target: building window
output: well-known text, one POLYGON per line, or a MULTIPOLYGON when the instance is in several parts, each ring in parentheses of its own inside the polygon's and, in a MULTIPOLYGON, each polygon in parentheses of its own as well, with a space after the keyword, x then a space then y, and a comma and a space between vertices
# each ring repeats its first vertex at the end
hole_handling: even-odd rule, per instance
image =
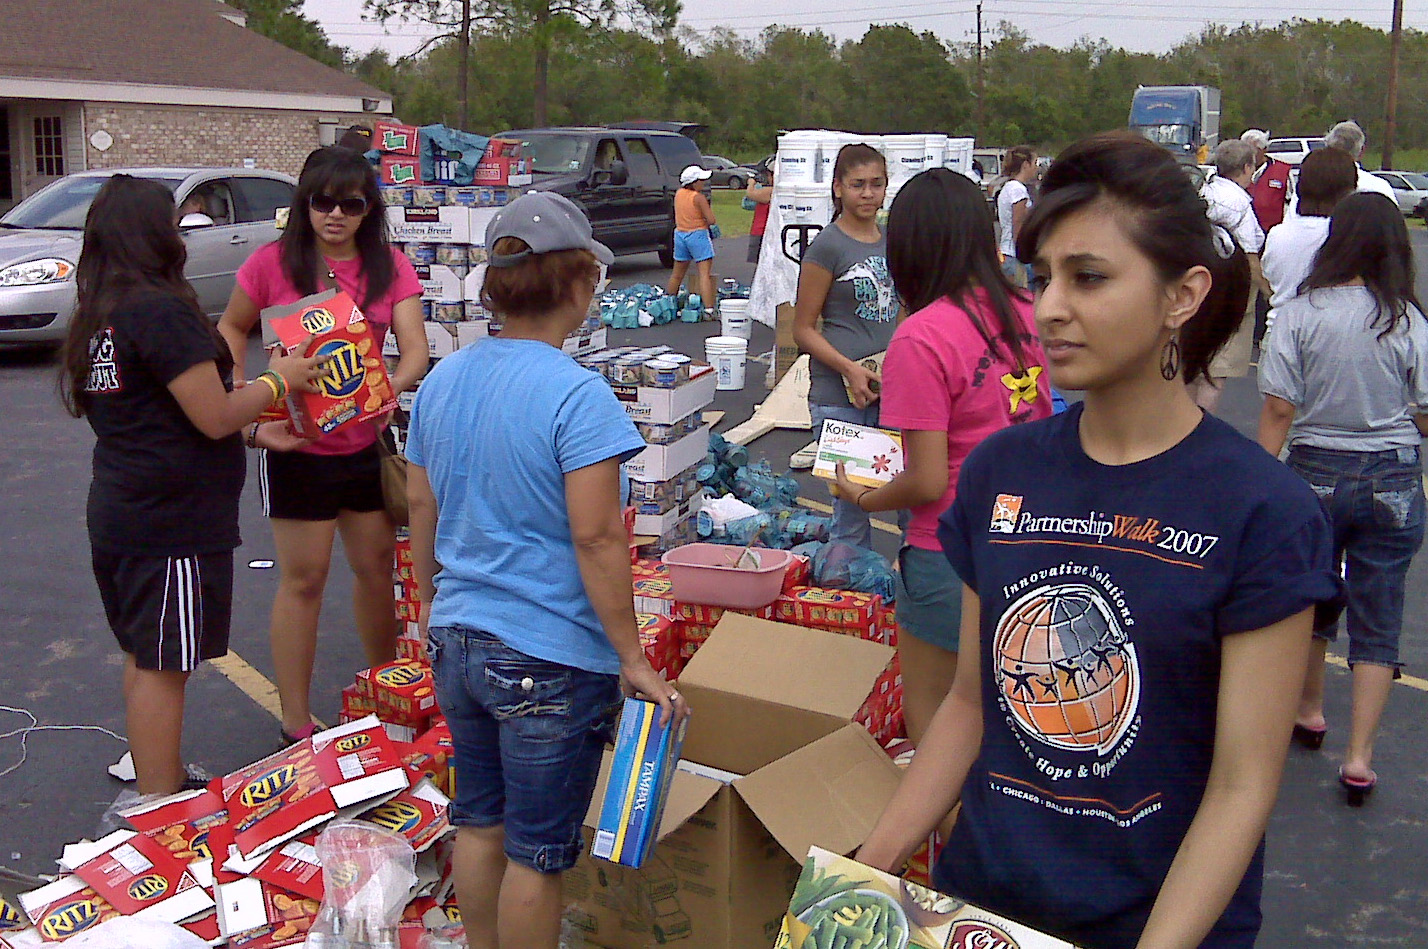
POLYGON ((63 127, 62 118, 57 116, 48 116, 34 118, 34 146, 37 175, 56 177, 64 175, 63 138, 63 127))

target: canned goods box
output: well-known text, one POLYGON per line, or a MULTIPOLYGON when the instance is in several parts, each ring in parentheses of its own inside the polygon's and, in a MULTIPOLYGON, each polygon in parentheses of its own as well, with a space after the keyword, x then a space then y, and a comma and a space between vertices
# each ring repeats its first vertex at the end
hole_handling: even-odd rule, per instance
POLYGON ((676 476, 680 472, 701 462, 707 453, 710 427, 702 424, 698 429, 671 444, 649 446, 624 464, 625 472, 631 479, 639 481, 664 481, 676 476))
MULTIPOLYGON (((853 718, 894 653, 885 646, 726 612, 710 637, 681 673, 679 687, 693 711, 652 853, 638 872, 585 855, 568 875, 588 941, 614 949, 640 949, 679 938, 701 949, 737 949, 768 944, 781 924, 803 860, 815 840, 828 847, 852 852, 864 840, 898 785, 901 771, 853 718), (632 905, 628 893, 644 894, 632 905)), ((600 808, 615 770, 608 755, 585 826, 591 839, 599 828, 600 808)))
MULTIPOLYGON (((695 414, 713 402, 718 379, 710 366, 691 363, 689 380, 683 384, 670 388, 638 384, 632 388, 616 387, 616 392, 631 418, 638 423, 671 424, 695 414)), ((646 378, 642 372, 641 383, 646 378)))
POLYGON ((883 429, 853 424, 833 419, 826 419, 822 427, 812 474, 826 480, 835 480, 835 466, 842 461, 849 481, 869 487, 876 487, 886 484, 903 471, 905 461, 900 434, 883 429))
POLYGON ((860 944, 908 949, 970 949, 974 947, 1007 947, 1011 949, 1076 949, 1071 944, 966 902, 894 876, 818 847, 810 848, 773 949, 799 949, 806 945, 860 944))
MULTIPOLYGON (((393 206, 389 204, 385 210, 391 239, 396 242, 467 244, 472 242, 472 209, 458 206, 424 207, 411 207, 393 206)), ((484 237, 484 223, 481 232, 484 237)))
POLYGON ((659 536, 667 534, 686 520, 694 518, 702 506, 705 499, 705 493, 701 489, 688 498, 663 512, 652 514, 636 513, 634 529, 636 536, 659 536))

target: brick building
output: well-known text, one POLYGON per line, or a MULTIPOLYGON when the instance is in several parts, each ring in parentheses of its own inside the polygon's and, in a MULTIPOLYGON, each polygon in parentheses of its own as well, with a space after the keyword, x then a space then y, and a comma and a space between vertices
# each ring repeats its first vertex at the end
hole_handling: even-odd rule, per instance
POLYGON ((306 155, 353 123, 367 124, 391 114, 391 96, 247 29, 243 13, 216 0, 27 0, 6 4, 0 32, 0 211, 59 176, 92 168, 157 165, 241 166, 247 163, 296 175, 306 155))

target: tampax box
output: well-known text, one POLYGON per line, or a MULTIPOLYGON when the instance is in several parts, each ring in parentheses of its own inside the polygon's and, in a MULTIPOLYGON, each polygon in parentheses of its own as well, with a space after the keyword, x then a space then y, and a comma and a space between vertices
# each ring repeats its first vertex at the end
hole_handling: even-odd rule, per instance
POLYGON ((819 439, 817 454, 812 471, 814 476, 830 480, 835 479, 835 465, 840 462, 845 463, 847 478, 857 484, 874 487, 888 483, 905 468, 900 433, 829 419, 824 422, 819 439))
POLYGON ((687 724, 662 723, 662 710, 658 704, 633 698, 625 698, 608 781, 592 846, 592 855, 620 865, 638 868, 643 865, 655 843, 669 789, 679 759, 687 724))
POLYGON ((773 949, 798 949, 810 945, 875 945, 903 947, 907 949, 1075 949, 1074 945, 966 902, 935 892, 816 846, 810 848, 773 949))
POLYGON ((317 382, 318 392, 309 394, 295 389, 288 394, 287 403, 295 432, 307 436, 327 434, 338 428, 378 418, 396 408, 396 399, 371 328, 355 302, 345 293, 328 291, 280 308, 269 308, 263 312, 285 353, 301 349, 306 357, 321 356, 329 360, 317 382))
MULTIPOLYGON (((899 769, 853 718, 894 653, 890 648, 860 640, 725 612, 716 631, 681 674, 680 689, 693 711, 653 852, 640 869, 612 865, 586 855, 568 875, 567 893, 577 894, 576 920, 590 942, 612 949, 649 949, 683 939, 700 949, 736 949, 773 944, 804 856, 814 844, 849 853, 864 840, 899 784, 899 769)), ((585 826, 593 835, 609 778, 608 756, 585 826)))
POLYGON ((341 809, 396 794, 408 786, 407 772, 377 719, 373 716, 324 731, 221 779, 221 792, 229 812, 233 841, 244 859, 275 848, 335 815, 341 809))
POLYGON ((419 131, 417 127, 389 121, 377 121, 374 128, 373 147, 383 152, 417 157, 420 153, 419 140, 419 131))

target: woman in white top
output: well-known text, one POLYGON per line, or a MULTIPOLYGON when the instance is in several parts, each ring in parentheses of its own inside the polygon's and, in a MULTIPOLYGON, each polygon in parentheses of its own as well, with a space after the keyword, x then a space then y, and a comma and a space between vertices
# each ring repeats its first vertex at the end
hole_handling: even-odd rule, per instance
POLYGON ((1017 259, 1015 245, 1023 223, 1030 212, 1032 204, 1028 185, 1037 175, 1037 155, 1030 146, 1020 145, 1009 150, 1004 161, 1003 174, 1008 179, 997 194, 997 215, 1000 232, 999 250, 1002 256, 1002 270, 1016 287, 1027 287, 1027 267, 1017 259))
POLYGON ((1309 274, 1316 255, 1329 233, 1329 218, 1337 204, 1356 190, 1357 170, 1351 157, 1341 150, 1324 148, 1311 152, 1301 164, 1297 192, 1299 198, 1298 215, 1290 216, 1272 229, 1266 237, 1262 263, 1264 276, 1271 289, 1270 309, 1266 319, 1266 334, 1275 321, 1277 309, 1299 294, 1300 286, 1309 274))

